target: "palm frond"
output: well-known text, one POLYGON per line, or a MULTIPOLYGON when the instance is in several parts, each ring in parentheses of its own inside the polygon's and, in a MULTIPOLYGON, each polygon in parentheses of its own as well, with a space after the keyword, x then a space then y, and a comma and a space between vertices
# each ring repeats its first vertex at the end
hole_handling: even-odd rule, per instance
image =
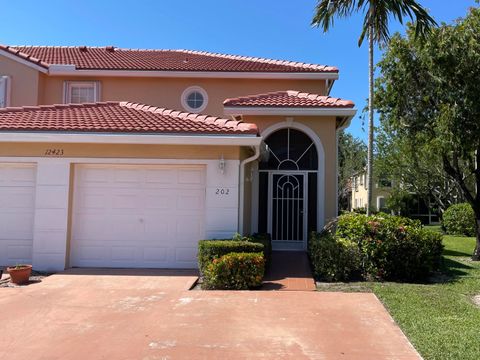
POLYGON ((437 25, 434 19, 429 15, 427 10, 420 5, 417 0, 318 0, 312 22, 312 26, 321 27, 325 33, 334 25, 335 18, 344 18, 350 16, 355 13, 360 12, 364 14, 364 20, 362 30, 358 42, 360 47, 366 37, 373 37, 374 42, 379 43, 387 43, 390 37, 389 28, 389 20, 392 18, 403 24, 405 16, 415 23, 415 33, 417 37, 424 38, 432 28, 437 25), (372 30, 371 35, 369 32, 370 26, 372 30))

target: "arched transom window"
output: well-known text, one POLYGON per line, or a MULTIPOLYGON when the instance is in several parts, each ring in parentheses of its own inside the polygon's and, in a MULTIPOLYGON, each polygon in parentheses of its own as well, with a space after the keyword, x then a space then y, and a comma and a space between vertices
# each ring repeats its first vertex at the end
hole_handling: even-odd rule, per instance
POLYGON ((260 170, 318 170, 318 157, 315 145, 308 135, 298 130, 289 128, 285 128, 277 131, 270 135, 265 141, 269 149, 269 156, 268 161, 260 162, 260 170))

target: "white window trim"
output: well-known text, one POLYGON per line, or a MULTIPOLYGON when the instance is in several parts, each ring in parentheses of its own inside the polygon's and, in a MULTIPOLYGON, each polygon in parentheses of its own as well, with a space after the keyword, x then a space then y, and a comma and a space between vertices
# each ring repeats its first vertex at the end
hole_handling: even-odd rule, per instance
POLYGON ((74 86, 88 87, 93 85, 94 91, 94 102, 98 102, 101 101, 100 96, 100 82, 98 81, 64 81, 63 94, 63 103, 66 104, 70 103, 71 95, 71 88, 74 86))
POLYGON ((191 86, 186 89, 183 92, 181 96, 181 102, 182 106, 186 111, 194 113, 199 113, 203 111, 207 107, 208 103, 208 95, 207 93, 202 87, 198 86, 191 86), (195 91, 201 93, 204 99, 204 102, 201 107, 197 108, 192 108, 188 105, 187 100, 188 95, 195 91))
POLYGON ((377 201, 377 211, 380 211, 381 209, 380 204, 382 199, 385 200, 385 197, 383 196, 377 196, 376 203, 377 201))
POLYGON ((5 93, 5 107, 9 107, 10 106, 11 94, 11 77, 9 76, 0 76, 0 80, 4 80, 6 82, 5 93))

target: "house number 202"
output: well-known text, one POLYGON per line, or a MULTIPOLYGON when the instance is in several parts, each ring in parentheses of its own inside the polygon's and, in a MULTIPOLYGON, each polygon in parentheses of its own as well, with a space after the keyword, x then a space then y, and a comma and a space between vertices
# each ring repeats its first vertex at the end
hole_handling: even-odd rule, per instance
POLYGON ((229 189, 221 188, 217 188, 215 194, 218 195, 223 196, 225 195, 229 195, 229 189))

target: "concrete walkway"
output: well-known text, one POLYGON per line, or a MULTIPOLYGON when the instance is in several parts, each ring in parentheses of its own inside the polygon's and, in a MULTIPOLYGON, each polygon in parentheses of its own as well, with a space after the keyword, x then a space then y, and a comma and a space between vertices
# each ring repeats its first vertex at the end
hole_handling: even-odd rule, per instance
POLYGON ((0 288, 0 360, 28 360, 113 359, 118 360, 193 359, 419 359, 418 355, 374 295, 313 292, 231 291, 188 291, 197 274, 189 272, 176 272, 121 270, 77 270, 51 276, 40 283, 19 288, 0 288))
POLYGON ((262 290, 298 291, 315 291, 316 289, 315 283, 311 271, 307 254, 304 252, 280 251, 274 251, 272 254, 272 261, 266 274, 262 290))

